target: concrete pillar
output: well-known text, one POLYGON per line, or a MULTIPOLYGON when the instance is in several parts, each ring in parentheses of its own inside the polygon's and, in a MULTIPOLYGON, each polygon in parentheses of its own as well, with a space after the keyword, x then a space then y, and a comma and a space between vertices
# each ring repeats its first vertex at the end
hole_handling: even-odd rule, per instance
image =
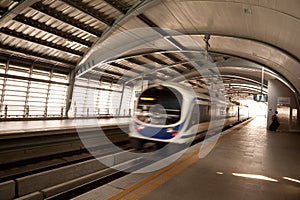
POLYGON ((72 103, 73 91, 75 83, 75 79, 76 73, 75 75, 75 70, 72 70, 69 75, 69 84, 67 93, 66 102, 65 116, 68 118, 69 117, 68 114, 70 108, 72 103))

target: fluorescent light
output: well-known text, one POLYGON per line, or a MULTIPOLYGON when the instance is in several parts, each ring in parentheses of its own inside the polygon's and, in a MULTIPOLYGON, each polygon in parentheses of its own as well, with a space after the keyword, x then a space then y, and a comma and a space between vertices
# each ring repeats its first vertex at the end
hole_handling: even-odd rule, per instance
POLYGON ((216 174, 223 175, 225 173, 221 172, 216 172, 216 174))

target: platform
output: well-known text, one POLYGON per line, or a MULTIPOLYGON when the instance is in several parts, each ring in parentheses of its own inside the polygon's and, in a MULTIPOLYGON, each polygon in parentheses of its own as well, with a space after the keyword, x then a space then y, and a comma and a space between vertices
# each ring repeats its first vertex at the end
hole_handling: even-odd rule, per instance
POLYGON ((73 119, 51 120, 45 120, 23 121, 6 121, 0 122, 0 139, 8 136, 17 135, 28 135, 31 133, 39 133, 47 131, 64 131, 78 128, 83 127, 90 127, 101 126, 101 127, 117 125, 124 125, 129 123, 130 118, 126 117, 123 118, 119 117, 119 118, 87 119, 73 119))
POLYGON ((122 178, 77 197, 76 200, 109 199, 138 199, 151 200, 168 199, 177 200, 187 199, 191 200, 196 199, 214 200, 227 199, 263 199, 278 199, 299 200, 300 196, 300 133, 268 132, 265 127, 266 119, 261 116, 245 124, 227 131, 220 139, 218 143, 210 154, 203 159, 199 159, 197 147, 193 147, 191 152, 175 163, 161 170, 146 174, 131 174, 122 178))

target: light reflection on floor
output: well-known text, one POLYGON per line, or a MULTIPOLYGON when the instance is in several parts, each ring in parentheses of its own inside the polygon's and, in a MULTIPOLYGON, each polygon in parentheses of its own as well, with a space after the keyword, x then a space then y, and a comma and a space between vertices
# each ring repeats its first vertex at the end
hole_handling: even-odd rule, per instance
MULTIPOLYGON (((251 174, 235 173, 232 173, 233 176, 242 177, 253 179, 263 180, 267 181, 278 182, 280 181, 277 180, 263 175, 251 174)), ((300 180, 288 177, 282 177, 283 179, 291 181, 296 183, 300 183, 300 180)), ((219 171, 217 171, 216 174, 220 175, 224 175, 224 173, 219 171)))
POLYGON ((283 179, 288 180, 293 182, 300 183, 300 180, 295 179, 288 177, 283 177, 283 179))
POLYGON ((248 174, 236 173, 232 173, 232 175, 240 177, 242 177, 254 179, 265 180, 267 181, 278 182, 278 180, 265 176, 261 175, 253 174, 248 174))

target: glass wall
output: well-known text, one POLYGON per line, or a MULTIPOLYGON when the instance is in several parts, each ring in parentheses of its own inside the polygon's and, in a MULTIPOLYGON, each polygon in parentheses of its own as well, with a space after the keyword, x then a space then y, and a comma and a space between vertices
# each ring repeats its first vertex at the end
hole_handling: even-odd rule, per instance
POLYGON ((66 101, 66 97, 68 85, 68 75, 57 73, 53 71, 55 67, 42 69, 35 67, 35 65, 13 61, 15 62, 0 63, 0 118, 37 118, 60 117, 64 117, 64 112, 66 101))
MULTIPOLYGON (((58 73, 55 66, 43 66, 17 60, 9 61, 0 58, 0 119, 14 119, 53 118, 60 118, 65 117, 66 101, 69 84, 69 75, 66 73, 58 73)), ((71 108, 69 112, 69 116, 78 117, 127 116, 131 115, 133 103, 131 103, 132 93, 132 88, 127 86, 123 87, 122 85, 103 81, 91 80, 83 78, 76 80, 74 88, 71 108)))
POLYGON ((70 112, 70 116, 79 117, 94 116, 98 117, 105 116, 129 116, 131 113, 131 98, 132 88, 128 87, 124 87, 124 93, 122 97, 123 86, 117 84, 85 79, 83 78, 77 78, 75 84, 73 92, 72 106, 70 112))

